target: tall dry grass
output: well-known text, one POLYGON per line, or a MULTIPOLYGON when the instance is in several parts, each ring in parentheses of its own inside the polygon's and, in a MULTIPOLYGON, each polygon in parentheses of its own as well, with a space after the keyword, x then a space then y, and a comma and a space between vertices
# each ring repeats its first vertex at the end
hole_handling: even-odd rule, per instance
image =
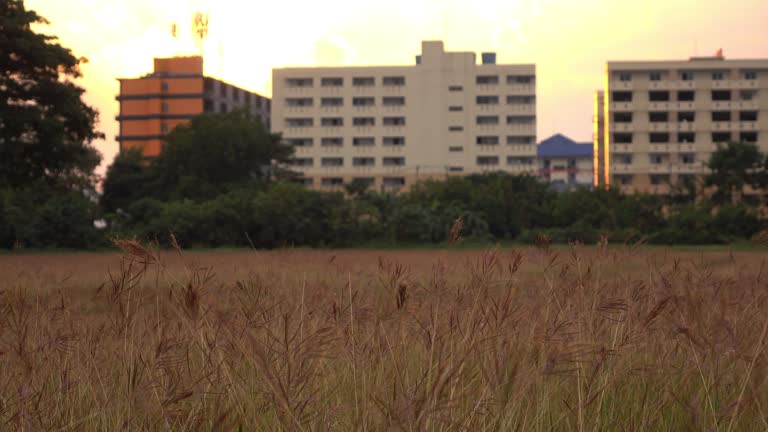
POLYGON ((762 256, 689 254, 682 256, 634 248, 582 247, 554 250, 543 241, 536 250, 466 253, 383 253, 283 251, 238 264, 238 272, 222 274, 194 254, 158 252, 133 241, 120 241, 123 254, 98 286, 81 273, 62 278, 7 267, 0 290, 0 430, 174 430, 243 430, 566 431, 735 431, 768 429, 768 360, 765 349, 768 324, 768 281, 762 256))

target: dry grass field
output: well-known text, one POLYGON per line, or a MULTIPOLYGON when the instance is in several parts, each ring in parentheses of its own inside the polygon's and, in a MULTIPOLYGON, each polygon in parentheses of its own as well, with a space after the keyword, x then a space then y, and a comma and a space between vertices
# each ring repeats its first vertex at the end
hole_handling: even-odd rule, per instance
POLYGON ((392 251, 156 252, 126 241, 123 253, 97 254, 0 255, 0 430, 167 431, 206 430, 281 431, 737 431, 768 430, 768 271, 765 252, 704 253, 610 246, 474 251, 392 251))

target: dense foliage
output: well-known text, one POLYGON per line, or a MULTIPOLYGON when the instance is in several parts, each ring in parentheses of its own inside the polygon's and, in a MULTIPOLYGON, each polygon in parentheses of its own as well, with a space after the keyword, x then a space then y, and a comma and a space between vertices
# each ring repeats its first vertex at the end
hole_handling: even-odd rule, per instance
POLYGON ((713 153, 703 190, 693 183, 681 185, 669 196, 624 195, 615 190, 578 190, 559 194, 535 177, 493 173, 421 182, 405 193, 395 194, 371 191, 365 182, 352 182, 343 191, 325 192, 310 190, 290 182, 294 174, 285 169, 294 151, 266 129, 257 118, 244 111, 202 115, 170 132, 158 158, 147 161, 138 150, 124 150, 108 169, 99 198, 94 170, 101 157, 90 143, 101 135, 94 129, 97 113, 82 101, 83 89, 74 84, 83 62, 49 36, 33 32, 32 25, 47 22, 33 11, 26 10, 22 0, 0 2, 0 227, 0 248, 45 247, 83 248, 107 245, 110 237, 135 237, 170 244, 172 235, 185 246, 248 246, 257 247, 440 243, 445 242, 454 223, 460 219, 464 238, 486 241, 514 240, 533 243, 544 236, 556 242, 595 242, 603 236, 618 242, 646 239, 655 243, 706 244, 748 239, 767 227, 760 213, 768 180, 768 160, 753 143, 730 143, 713 153), (94 220, 103 220, 105 229, 96 229, 94 220))

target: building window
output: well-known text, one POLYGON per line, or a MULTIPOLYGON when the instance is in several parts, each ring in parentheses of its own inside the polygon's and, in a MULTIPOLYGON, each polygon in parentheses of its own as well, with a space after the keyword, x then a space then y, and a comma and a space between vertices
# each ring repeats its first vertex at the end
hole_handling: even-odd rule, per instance
POLYGON ((481 85, 497 85, 499 82, 499 77, 495 75, 482 75, 476 77, 476 84, 481 85))
POLYGON ((353 105, 356 106, 374 106, 375 104, 375 98, 371 97, 357 97, 353 98, 353 105))
POLYGON ((312 186, 314 183, 314 179, 312 178, 299 178, 294 180, 295 183, 298 184, 306 186, 312 186))
POLYGON ((508 75, 506 79, 507 79, 507 84, 531 84, 535 78, 532 76, 509 75, 508 75))
POLYGON ((678 91, 677 96, 677 100, 680 101, 691 102, 695 100, 695 92, 693 91, 678 91))
POLYGON ((223 102, 219 104, 219 113, 226 113, 229 111, 228 106, 228 104, 223 102))
POLYGON ((169 90, 169 84, 166 82, 162 82, 161 85, 161 91, 164 92, 168 92, 169 90))
POLYGON ((169 104, 166 102, 162 102, 161 107, 162 114, 163 113, 168 113, 169 111, 169 104))
POLYGON ((236 88, 233 88, 233 97, 234 101, 239 102, 240 100, 240 89, 236 88))
POLYGON ((508 156, 507 159, 507 164, 512 166, 516 166, 533 165, 533 158, 529 157, 524 157, 508 156))
POLYGON ((228 87, 226 84, 219 82, 219 93, 221 97, 225 97, 226 99, 228 92, 228 87))
POLYGON ((286 81, 286 86, 294 88, 309 87, 313 86, 313 78, 287 78, 286 81))
POLYGON ((476 160, 477 164, 478 165, 487 166, 494 165, 498 165, 499 163, 499 157, 497 156, 478 156, 476 160))
POLYGON ((724 73, 722 72, 713 72, 712 75, 712 80, 715 81, 720 81, 724 79, 724 73))
POLYGON ((405 77, 384 77, 383 78, 382 82, 384 86, 404 86, 405 84, 405 77))
POLYGON ((383 145, 386 146, 404 146, 405 144, 405 137, 397 136, 399 137, 383 137, 383 145))
POLYGON ((660 185, 669 183, 669 176, 667 175, 650 175, 650 183, 653 185, 660 185))
POLYGON ((631 73, 627 72, 622 72, 618 74, 619 78, 619 81, 623 82, 627 82, 631 81, 632 78, 631 73))
POLYGON ((353 140, 353 146, 357 147, 370 146, 374 146, 375 144, 375 138, 373 137, 354 137, 353 140))
POLYGON ((405 98, 403 97, 383 97, 382 102, 383 106, 404 106, 405 104, 405 98))
POLYGON ((650 143, 668 143, 669 141, 669 133, 651 133, 649 139, 650 137, 650 143))
POLYGON ((663 155, 657 154, 652 154, 649 156, 650 164, 655 165, 659 165, 663 163, 664 159, 663 155))
POLYGON ((375 81, 373 77, 357 77, 353 78, 353 86, 364 87, 374 86, 375 85, 375 81))
POLYGON ((450 106, 449 109, 450 112, 459 112, 463 111, 463 107, 461 106, 450 106))
POLYGON ((449 129, 449 131, 454 132, 459 132, 464 130, 463 126, 450 126, 449 129))
POLYGON ((464 170, 464 168, 460 166, 449 166, 448 169, 449 172, 463 172, 464 170))
POLYGON ((613 102, 632 102, 633 97, 632 96, 632 92, 622 91, 616 91, 612 93, 612 98, 613 102))
POLYGON ((321 166, 326 167, 339 167, 343 166, 343 158, 339 157, 325 157, 321 159, 321 166))
POLYGON ((695 154, 692 154, 688 153, 686 154, 682 154, 680 155, 680 159, 682 163, 687 165, 694 164, 695 162, 695 154))
POLYGON ((374 166, 375 164, 375 159, 372 157, 354 157, 353 160, 353 166, 374 166))
POLYGON ((313 126, 313 118, 286 118, 286 127, 309 127, 313 126))
POLYGON ((353 125, 356 126, 374 126, 375 124, 375 118, 371 117, 355 117, 353 120, 353 125))
POLYGON ((495 125, 499 124, 499 117, 497 116, 477 116, 476 119, 476 124, 481 125, 495 125))
POLYGON ((510 145, 527 145, 534 144, 535 138, 532 136, 507 136, 506 142, 510 145))
POLYGON ((651 72, 649 75, 650 82, 651 81, 661 81, 661 73, 659 72, 651 72))
POLYGON ((650 112, 649 115, 649 121, 652 122, 668 122, 669 118, 668 112, 650 112))
POLYGON ((529 125, 535 123, 535 116, 507 116, 506 121, 508 125, 529 125))
POLYGON ((652 102, 661 102, 668 101, 670 100, 668 91, 653 91, 649 92, 649 100, 652 102))
POLYGON ((252 94, 248 92, 244 92, 245 96, 245 102, 250 105, 252 101, 252 94))
POLYGON ((286 143, 291 146, 296 147, 311 147, 313 144, 313 139, 311 138, 291 138, 286 140, 286 143))
POLYGON ((461 146, 450 146, 449 148, 449 152, 463 152, 463 147, 461 146))
POLYGON ((343 118, 339 117, 334 117, 330 118, 322 118, 321 120, 321 124, 322 126, 331 127, 339 127, 343 126, 343 118))
POLYGON ((613 142, 617 144, 631 144, 633 140, 633 135, 630 133, 614 133, 613 136, 613 142))
POLYGON ((324 87, 339 87, 343 86, 343 78, 339 77, 328 77, 324 78, 321 78, 321 86, 324 87))
POLYGON ((695 141, 695 133, 691 132, 682 132, 678 133, 678 142, 681 143, 694 143, 695 141))
POLYGON ((614 122, 619 123, 631 123, 633 118, 633 116, 632 112, 614 112, 613 119, 614 122))
POLYGON ((166 132, 167 134, 169 130, 169 126, 166 122, 162 122, 161 125, 161 132, 165 134, 166 132))
POLYGON ((715 132, 713 133, 712 134, 712 139, 713 143, 722 143, 731 141, 731 132, 715 132))
POLYGON ((758 133, 756 132, 741 132, 739 137, 741 142, 756 143, 757 143, 758 139, 758 133))
POLYGON ((631 185, 633 180, 633 176, 631 175, 615 175, 614 178, 614 182, 615 182, 621 185, 631 185))
POLYGON ((343 184, 343 178, 339 177, 325 177, 321 179, 321 185, 324 186, 339 186, 343 184))
POLYGON ((293 166, 305 167, 309 167, 313 166, 313 158, 294 158, 288 163, 293 166))
POLYGON ((343 104, 343 98, 339 97, 330 97, 328 98, 322 98, 321 101, 321 105, 324 106, 342 106, 343 104))
POLYGON ((383 125, 386 126, 401 126, 405 125, 405 117, 384 117, 383 120, 383 125))
POLYGON ((382 162, 384 167, 385 166, 404 166, 405 164, 405 158, 403 157, 384 157, 382 162))
POLYGON ((757 78, 757 72, 755 71, 746 71, 744 74, 744 79, 747 80, 756 80, 757 78))
POLYGON ((530 105, 534 103, 535 97, 533 96, 523 96, 511 95, 506 97, 507 105, 530 105))
POLYGON ((758 120, 758 115, 757 111, 741 111, 739 114, 739 120, 743 122, 754 122, 758 120))
POLYGON ((480 136, 476 137, 476 144, 481 145, 498 145, 499 143, 499 137, 497 136, 480 136))
POLYGON ((694 78, 694 73, 690 71, 685 71, 681 72, 681 79, 684 81, 692 81, 694 78))
POLYGON ((405 184, 405 179, 402 177, 383 177, 382 181, 382 185, 391 187, 394 186, 404 186, 405 184))
POLYGON ((740 100, 745 101, 750 101, 754 100, 757 94, 757 90, 741 90, 739 94, 740 98, 740 100))
POLYGON ((321 146, 326 147, 339 147, 343 146, 343 138, 341 137, 325 137, 321 139, 321 146))
POLYGON ((633 164, 632 163, 632 155, 630 154, 617 154, 615 157, 618 164, 627 165, 633 164))
POLYGON ((462 86, 454 85, 453 86, 449 86, 449 91, 452 92, 458 92, 463 91, 463 87, 462 86))
POLYGON ((694 122, 695 120, 695 112, 686 112, 680 111, 682 112, 678 112, 678 122, 686 123, 687 122, 694 122))
POLYGON ((497 96, 477 96, 476 99, 476 103, 479 105, 497 105, 499 102, 499 97, 497 96))
POLYGON ((731 92, 728 90, 714 90, 716 91, 712 91, 711 96, 713 101, 730 101, 731 99, 731 92))
POLYGON ((716 111, 711 113, 712 121, 715 122, 727 122, 731 121, 731 112, 729 111, 716 111))
POLYGON ((286 106, 293 107, 309 107, 313 105, 313 99, 311 98, 287 98, 286 101, 286 106))

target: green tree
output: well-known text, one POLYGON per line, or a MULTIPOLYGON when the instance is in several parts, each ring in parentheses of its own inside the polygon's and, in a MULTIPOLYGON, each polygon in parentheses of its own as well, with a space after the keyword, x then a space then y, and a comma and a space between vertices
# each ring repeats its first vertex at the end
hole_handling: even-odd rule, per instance
POLYGON ((210 198, 229 189, 233 185, 255 180, 269 181, 274 177, 275 167, 287 162, 293 154, 293 148, 281 142, 280 136, 267 131, 258 118, 245 111, 235 111, 224 114, 204 114, 195 118, 188 124, 176 127, 166 138, 167 143, 153 165, 160 182, 159 186, 170 193, 168 197, 176 199, 187 198, 210 198))
POLYGON ((141 151, 137 149, 126 149, 117 155, 108 169, 102 185, 102 195, 100 201, 102 209, 109 213, 115 212, 119 209, 126 210, 130 204, 138 200, 154 195, 154 188, 156 180, 153 170, 143 161, 141 151))
POLYGON ((768 160, 765 155, 760 152, 756 144, 741 142, 730 142, 718 148, 711 156, 707 167, 712 171, 705 179, 705 185, 717 188, 712 198, 716 204, 738 204, 745 187, 749 186, 755 190, 761 190, 768 186, 768 171, 766 167, 768 160))
POLYGON ((75 57, 70 50, 59 45, 56 37, 37 33, 31 28, 35 24, 47 24, 46 20, 33 11, 26 9, 23 0, 3 0, 0 4, 0 104, 0 187, 21 188, 37 182, 53 186, 79 186, 93 184, 93 171, 100 161, 100 155, 90 143, 103 135, 93 130, 98 113, 82 101, 84 90, 72 81, 81 76, 80 66, 87 59, 75 57))

